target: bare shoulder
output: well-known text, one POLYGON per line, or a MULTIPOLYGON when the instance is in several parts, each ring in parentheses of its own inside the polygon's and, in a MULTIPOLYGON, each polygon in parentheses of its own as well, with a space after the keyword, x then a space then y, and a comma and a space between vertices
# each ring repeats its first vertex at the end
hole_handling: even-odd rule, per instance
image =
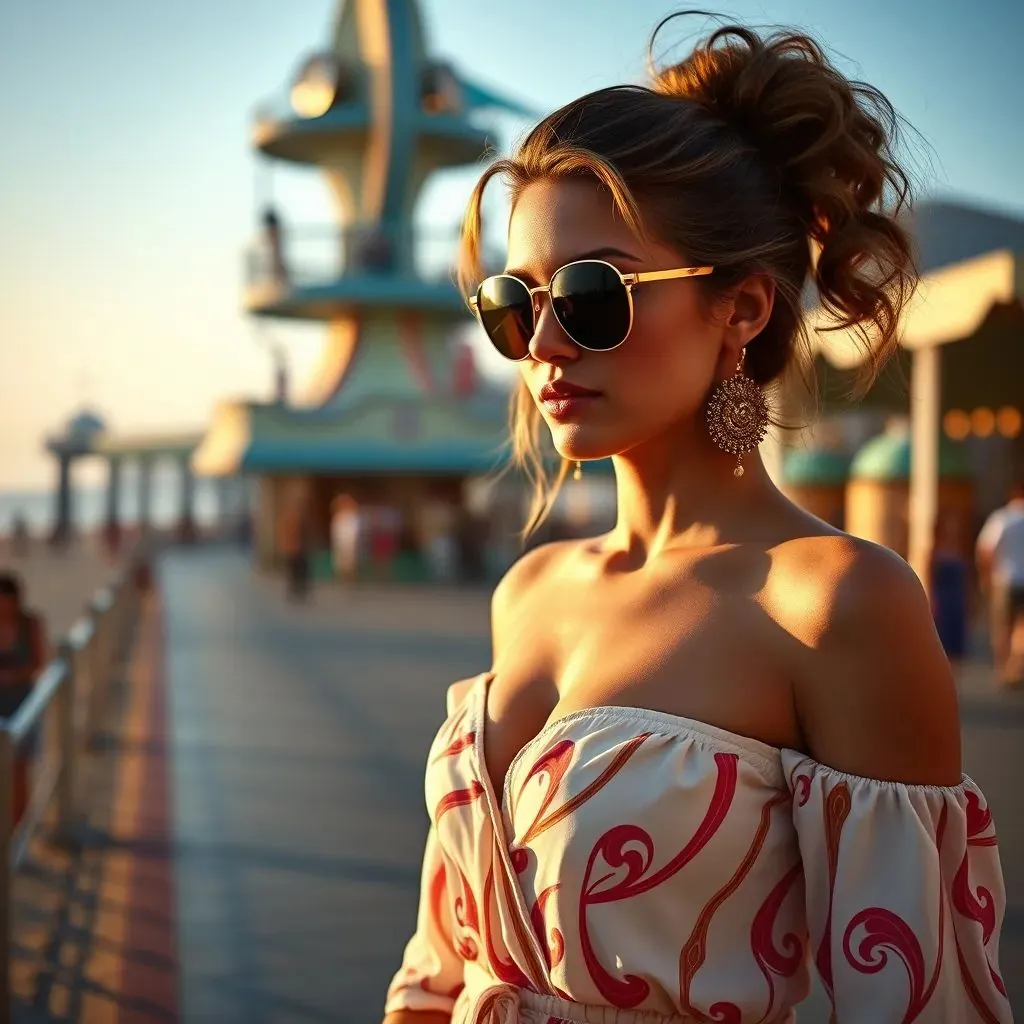
POLYGON ((928 598, 916 574, 902 558, 887 548, 838 532, 796 538, 778 547, 773 563, 772 599, 789 634, 796 640, 792 662, 795 705, 807 752, 821 763, 854 774, 909 783, 956 785, 961 779, 959 723, 955 682, 934 627, 928 598))
POLYGON ((544 544, 530 550, 521 556, 506 572, 495 588, 492 596, 491 609, 492 639, 495 660, 497 660, 503 637, 507 635, 516 618, 527 613, 527 602, 534 596, 539 596, 540 588, 580 550, 581 542, 577 540, 563 540, 544 544))

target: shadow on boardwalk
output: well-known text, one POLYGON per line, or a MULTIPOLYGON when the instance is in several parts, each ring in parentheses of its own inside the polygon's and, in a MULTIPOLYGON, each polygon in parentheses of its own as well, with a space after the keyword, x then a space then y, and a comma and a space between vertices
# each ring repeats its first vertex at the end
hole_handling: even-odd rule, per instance
POLYGON ((97 738, 80 777, 84 813, 76 843, 62 849, 42 838, 34 843, 17 877, 14 892, 15 941, 12 977, 16 997, 16 1022, 77 1021, 143 1024, 177 1021, 177 956, 174 940, 173 869, 165 790, 161 785, 166 757, 163 731, 159 601, 150 597, 144 604, 139 634, 131 657, 115 678, 105 733, 97 738))

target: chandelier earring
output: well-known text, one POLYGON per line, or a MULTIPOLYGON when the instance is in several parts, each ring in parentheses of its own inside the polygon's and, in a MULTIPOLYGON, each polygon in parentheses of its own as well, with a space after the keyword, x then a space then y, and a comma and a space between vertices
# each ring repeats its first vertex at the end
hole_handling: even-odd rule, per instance
POLYGON ((769 419, 769 412, 766 397, 760 386, 744 372, 745 352, 741 354, 735 375, 720 382, 709 399, 707 410, 707 423, 711 438, 719 448, 737 457, 733 475, 738 478, 744 475, 742 459, 746 453, 757 448, 766 435, 769 419))

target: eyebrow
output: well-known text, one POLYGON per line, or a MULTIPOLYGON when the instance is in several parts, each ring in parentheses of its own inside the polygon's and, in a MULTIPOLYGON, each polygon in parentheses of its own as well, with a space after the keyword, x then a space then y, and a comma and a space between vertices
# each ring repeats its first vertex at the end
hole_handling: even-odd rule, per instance
MULTIPOLYGON (((561 267, 568 263, 591 259, 604 259, 608 257, 617 257, 640 263, 642 258, 615 247, 601 247, 596 249, 583 252, 560 264, 561 267)), ((534 280, 531 274, 523 269, 513 268, 504 270, 504 274, 512 276, 534 280)))

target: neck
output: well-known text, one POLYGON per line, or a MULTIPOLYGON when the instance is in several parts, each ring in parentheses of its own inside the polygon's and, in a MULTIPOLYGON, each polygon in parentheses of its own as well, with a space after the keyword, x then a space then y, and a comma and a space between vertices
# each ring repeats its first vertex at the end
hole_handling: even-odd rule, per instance
POLYGON ((671 548, 707 548, 730 543, 739 543, 765 536, 774 511, 785 501, 767 473, 757 449, 742 456, 743 476, 734 476, 737 458, 717 449, 707 437, 700 434, 698 423, 685 435, 643 444, 614 457, 618 512, 616 525, 607 539, 611 548, 628 553, 640 565, 671 548))

